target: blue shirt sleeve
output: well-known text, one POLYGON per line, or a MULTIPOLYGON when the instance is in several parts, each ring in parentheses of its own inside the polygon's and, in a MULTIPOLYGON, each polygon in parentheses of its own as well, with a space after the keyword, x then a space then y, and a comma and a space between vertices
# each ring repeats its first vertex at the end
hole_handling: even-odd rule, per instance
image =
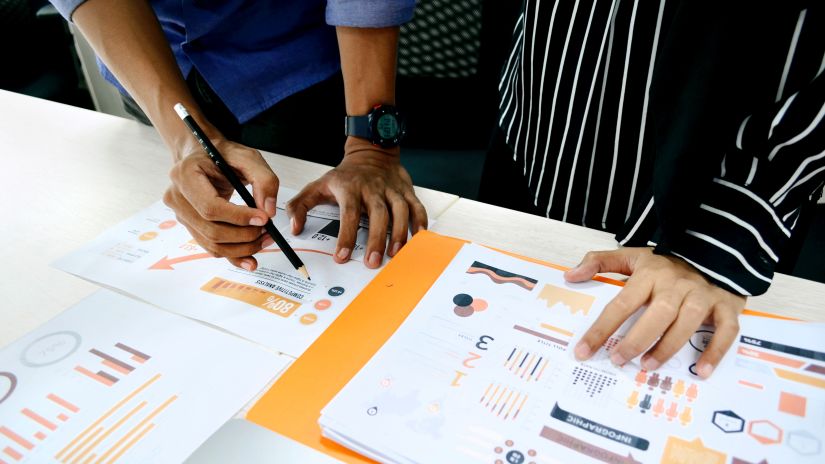
POLYGON ((77 7, 78 7, 87 0, 49 0, 55 7, 58 11, 66 20, 71 21, 71 16, 77 7))
POLYGON ((329 25, 336 26, 361 27, 372 27, 370 28, 397 26, 410 20, 413 16, 415 5, 415 0, 328 0, 326 10, 326 20, 329 25))

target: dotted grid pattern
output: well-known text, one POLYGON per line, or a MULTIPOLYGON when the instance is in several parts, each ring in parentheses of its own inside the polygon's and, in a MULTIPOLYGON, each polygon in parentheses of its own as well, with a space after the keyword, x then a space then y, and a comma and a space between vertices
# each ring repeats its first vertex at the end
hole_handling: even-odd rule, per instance
POLYGON ((402 26, 399 40, 398 69, 399 75, 442 78, 462 78, 476 75, 479 57, 482 7, 482 0, 418 0, 414 19, 402 26))
POLYGON ((599 396, 606 390, 616 385, 617 381, 616 379, 594 371, 589 369, 576 366, 573 371, 573 386, 584 387, 585 392, 585 396, 592 398, 599 396))

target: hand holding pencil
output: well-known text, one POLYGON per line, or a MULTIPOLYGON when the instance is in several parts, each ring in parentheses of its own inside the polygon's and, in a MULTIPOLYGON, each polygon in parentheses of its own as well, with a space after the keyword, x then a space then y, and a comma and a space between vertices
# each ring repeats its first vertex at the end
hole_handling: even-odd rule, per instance
MULTIPOLYGON (((303 265, 268 218, 275 215, 278 180, 258 151, 230 141, 219 139, 209 139, 182 105, 176 105, 176 111, 193 134, 191 152, 175 165, 170 173, 173 183, 164 196, 165 203, 176 212, 179 220, 189 231, 202 247, 215 256, 225 257, 233 264, 248 270, 255 270, 258 261, 251 255, 276 242, 297 269, 303 265), (235 205, 227 201, 235 191, 239 192, 248 206, 235 205), (254 197, 245 188, 246 183, 252 184, 254 197)), ((309 278, 304 266, 302 274, 309 278)))

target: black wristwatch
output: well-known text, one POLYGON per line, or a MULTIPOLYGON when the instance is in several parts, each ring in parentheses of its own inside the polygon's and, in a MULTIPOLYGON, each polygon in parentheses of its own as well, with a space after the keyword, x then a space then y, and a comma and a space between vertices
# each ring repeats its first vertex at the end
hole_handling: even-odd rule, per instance
POLYGON ((372 144, 384 148, 393 148, 398 146, 406 133, 405 119, 395 106, 381 104, 374 107, 367 115, 359 116, 347 116, 345 122, 345 135, 368 139, 372 144))

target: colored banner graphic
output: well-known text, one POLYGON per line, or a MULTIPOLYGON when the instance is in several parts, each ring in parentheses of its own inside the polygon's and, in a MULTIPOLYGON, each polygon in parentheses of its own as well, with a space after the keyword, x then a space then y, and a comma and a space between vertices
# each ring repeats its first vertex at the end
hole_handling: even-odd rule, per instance
POLYGON ((601 424, 564 410, 556 403, 551 413, 551 417, 586 431, 603 437, 618 443, 633 447, 642 451, 646 451, 649 447, 649 441, 644 439, 601 424))
POLYGON ((293 314, 301 305, 300 303, 283 297, 277 294, 261 289, 257 287, 215 277, 202 286, 200 290, 210 293, 226 297, 252 305, 265 310, 273 314, 286 318, 293 314))
POLYGON ((571 314, 575 314, 579 312, 586 316, 589 312, 595 300, 595 296, 547 284, 540 292, 538 299, 545 301, 547 308, 551 308, 557 304, 560 303, 567 307, 571 314))
POLYGON ((465 273, 472 274, 481 274, 486 275, 489 279, 498 284, 512 283, 527 290, 532 290, 537 283, 537 280, 529 277, 509 272, 486 264, 475 260, 465 273))
POLYGON ((715 464, 724 464, 727 458, 727 454, 705 447, 700 438, 689 441, 672 436, 667 440, 664 452, 661 459, 662 464, 694 463, 715 464))
POLYGON ((600 447, 577 438, 545 425, 540 433, 540 436, 562 446, 599 461, 610 464, 641 464, 641 462, 634 459, 631 453, 625 456, 600 447))
POLYGON ((746 336, 740 336, 740 342, 744 344, 760 347, 764 349, 771 350, 783 353, 820 361, 825 361, 825 353, 817 351, 805 349, 774 342, 767 341, 752 337, 746 336))

